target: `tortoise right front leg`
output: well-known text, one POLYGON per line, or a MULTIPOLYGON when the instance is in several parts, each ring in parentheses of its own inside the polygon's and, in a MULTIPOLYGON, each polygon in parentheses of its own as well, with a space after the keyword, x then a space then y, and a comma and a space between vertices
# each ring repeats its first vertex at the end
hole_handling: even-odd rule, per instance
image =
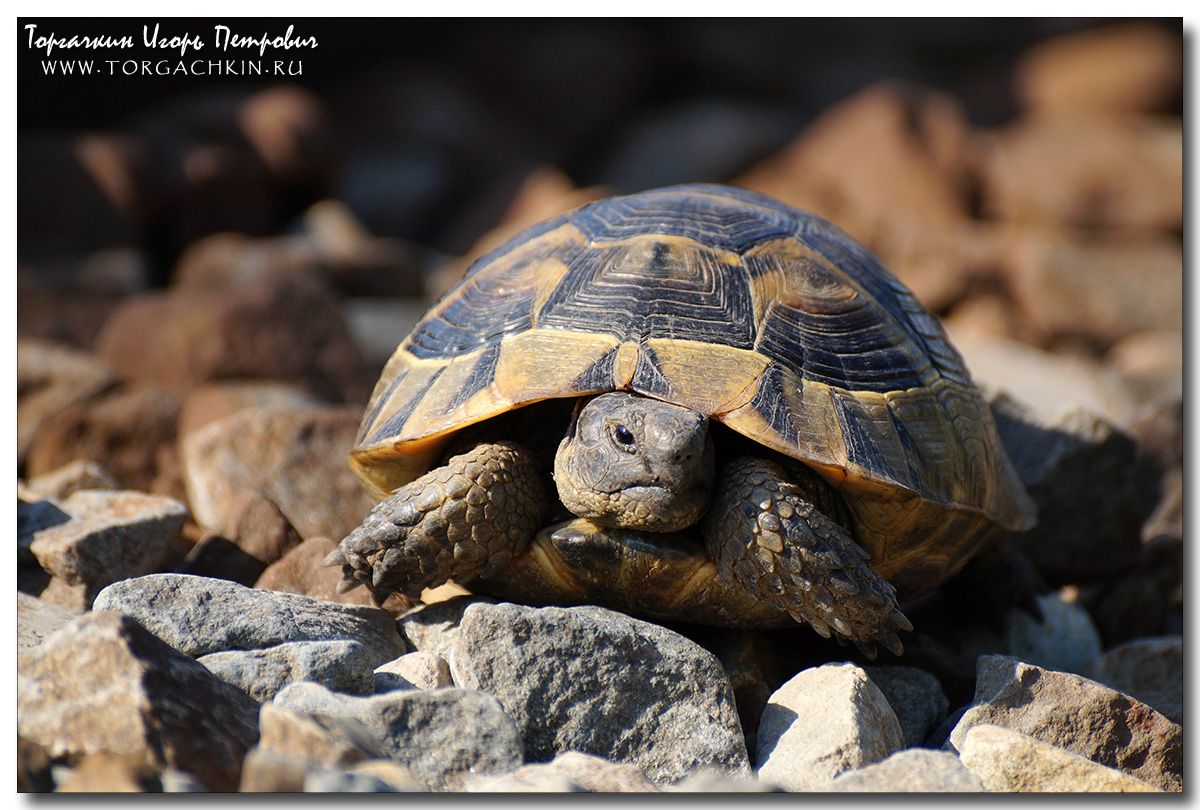
POLYGON ((365 583, 378 603, 394 592, 416 599, 424 588, 439 586, 448 580, 468 581, 498 574, 513 556, 520 553, 538 530, 548 506, 534 454, 511 442, 481 443, 399 489, 375 507, 367 518, 325 558, 325 566, 342 566, 343 579, 338 588, 343 593, 365 583))
POLYGON ((746 456, 727 464, 703 527, 708 552, 726 583, 738 586, 811 626, 823 636, 854 641, 867 656, 874 659, 876 642, 899 655, 903 649, 895 631, 913 629, 897 605, 895 589, 868 565, 868 553, 859 546, 847 529, 821 511, 828 485, 798 464, 792 478, 778 463, 746 456))

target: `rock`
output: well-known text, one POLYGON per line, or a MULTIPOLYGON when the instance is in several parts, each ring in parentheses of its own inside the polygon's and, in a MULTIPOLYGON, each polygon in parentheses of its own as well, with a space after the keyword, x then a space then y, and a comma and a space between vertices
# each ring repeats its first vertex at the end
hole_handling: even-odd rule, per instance
POLYGON ((660 792, 660 788, 636 765, 611 762, 600 757, 576 751, 568 751, 558 755, 550 762, 525 765, 511 772, 468 782, 466 788, 468 792, 500 793, 521 792, 590 792, 595 793, 660 792))
POLYGON ((192 390, 183 401, 179 412, 178 435, 182 437, 224 417, 245 409, 253 408, 298 410, 306 408, 320 408, 330 404, 308 392, 300 384, 265 380, 247 380, 243 381, 221 381, 203 384, 192 390))
POLYGON ((1152 329, 1181 330, 1183 323, 1183 247, 1179 237, 1160 234, 1087 237, 1032 230, 1008 236, 1003 255, 997 257, 1021 314, 1043 340, 1082 338, 1106 346, 1141 331, 1152 329))
MULTIPOLYGON (((341 579, 340 568, 324 567, 324 558, 337 547, 337 543, 323 537, 313 537, 299 544, 265 569, 254 584, 255 588, 302 595, 315 599, 350 605, 375 606, 369 593, 364 587, 345 593, 338 593, 337 586, 341 579)), ((412 601, 398 594, 391 594, 381 607, 397 616, 413 607, 412 601)))
POLYGON ((70 406, 88 399, 115 384, 116 377, 108 366, 93 355, 49 341, 24 339, 17 343, 17 440, 18 464, 24 464, 29 447, 38 431, 47 420, 70 406))
POLYGON ((162 792, 162 784, 156 768, 146 760, 145 753, 116 754, 105 751, 98 751, 87 755, 71 770, 70 774, 58 787, 56 792, 69 793, 162 792))
POLYGON ((346 321, 352 335, 370 368, 381 370, 403 340, 429 308, 429 302, 423 298, 374 297, 364 298, 346 298, 339 306, 339 310, 346 321))
POLYGON ((1129 569, 1137 559, 1140 546, 1140 527, 1146 511, 1139 490, 1136 465, 1137 447, 1130 436, 1104 418, 1083 408, 1074 408, 1048 423, 1007 395, 992 397, 990 404, 1001 440, 1023 484, 1038 507, 1038 526, 1014 538, 1014 545, 1027 555, 1051 585, 1086 582, 1109 577, 1129 569))
POLYGON ((342 793, 346 792, 365 793, 421 792, 422 786, 403 765, 388 760, 375 760, 348 770, 314 769, 305 773, 302 788, 305 793, 342 793))
POLYGON ((396 689, 435 689, 454 685, 448 662, 438 655, 423 650, 415 650, 376 668, 374 672, 375 691, 379 693, 396 689))
POLYGON ((256 700, 262 702, 269 701, 289 683, 306 681, 318 683, 336 692, 368 696, 375 692, 371 651, 357 641, 341 639, 329 641, 302 641, 288 642, 264 649, 221 651, 200 656, 197 660, 224 680, 240 688, 256 700))
POLYGON ((772 695, 759 724, 757 758, 759 778, 790 791, 825 789, 829 781, 839 774, 886 758, 904 746, 903 733, 895 714, 882 693, 861 668, 849 663, 832 663, 800 671, 772 695))
POLYGON ((982 724, 971 727, 962 738, 960 756, 962 764, 982 781, 985 790, 996 792, 1161 792, 1159 788, 1119 770, 1099 764, 1087 758, 1002 726, 982 724))
POLYGON ((1113 648, 1091 661, 1080 673, 1087 678, 1124 693, 1150 706, 1175 723, 1183 724, 1184 683, 1183 636, 1170 637, 1138 639, 1113 648))
POLYGON ((301 759, 289 758, 263 750, 256 746, 248 751, 244 759, 238 791, 242 793, 289 793, 302 791, 305 777, 310 766, 301 759))
POLYGON ((862 669, 879 689, 895 713, 902 732, 905 748, 913 748, 921 745, 931 730, 945 717, 949 703, 937 678, 924 670, 907 666, 869 666, 862 669))
POLYGON ((1121 644, 1141 637, 1162 635, 1177 632, 1169 629, 1172 618, 1181 616, 1184 569, 1184 540, 1180 534, 1167 534, 1151 538, 1142 545, 1138 559, 1133 569, 1112 583, 1102 586, 1097 594, 1088 600, 1089 610, 1107 646, 1121 644))
POLYGON ((244 491, 231 499, 227 513, 228 519, 224 525, 219 527, 220 534, 228 539, 242 551, 262 564, 262 569, 255 575, 254 580, 270 564, 275 562, 302 542, 302 538, 276 504, 257 492, 244 491))
POLYGON ((117 482, 97 463, 87 460, 77 460, 68 463, 57 469, 35 477, 27 483, 28 488, 42 497, 54 500, 64 500, 75 492, 85 490, 114 490, 119 489, 117 482))
POLYGON ((1129 433, 1137 440, 1139 448, 1139 464, 1143 470, 1147 501, 1158 503, 1142 525, 1142 537, 1144 541, 1163 535, 1183 536, 1184 472, 1183 397, 1181 392, 1164 396, 1142 408, 1128 426, 1129 433))
POLYGON ((49 603, 18 590, 17 595, 17 645, 18 651, 38 646, 54 633, 83 613, 81 609, 73 610, 49 603))
POLYGON ((759 780, 754 772, 744 777, 736 777, 724 772, 708 769, 698 769, 683 780, 663 787, 663 791, 679 793, 770 793, 783 792, 774 785, 759 780))
POLYGON ((244 752, 257 740, 257 702, 162 642, 129 617, 96 610, 75 620, 39 646, 18 656, 18 733, 45 746, 52 757, 80 756, 101 751, 144 755, 158 768, 168 766, 191 772, 211 790, 228 791, 237 789, 244 752))
POLYGON ((225 232, 203 237, 187 246, 173 270, 173 284, 178 288, 207 289, 216 291, 259 284, 268 286, 294 284, 312 287, 318 291, 327 287, 325 275, 315 248, 305 236, 293 235, 254 238, 243 233, 225 232))
POLYGON ((334 401, 365 403, 372 384, 362 358, 327 293, 306 282, 264 282, 218 288, 188 286, 133 296, 113 313, 97 340, 97 351, 121 375, 154 383, 180 398, 200 384, 219 379, 255 378, 302 383, 314 395, 334 401), (143 349, 148 341, 162 349, 150 354, 143 349))
POLYGON ((977 661, 977 682, 974 704, 966 711, 950 735, 948 746, 961 753, 967 731, 976 725, 993 724, 1024 734, 1106 766, 1116 768, 1165 790, 1182 790, 1182 730, 1146 704, 1080 676, 1039 668, 1010 657, 984 655, 977 661))
POLYGON ((1116 118, 1141 114, 1169 111, 1181 88, 1183 63, 1181 38, 1165 27, 1149 22, 1123 22, 1089 29, 1048 39, 1027 50, 1019 59, 1015 69, 1016 91, 1025 109, 1037 117, 1056 116, 1076 120, 1080 117, 1101 115, 1116 118))
POLYGON ((23 344, 33 341, 73 347, 77 350, 90 350, 95 344, 96 338, 112 311, 121 303, 123 296, 112 292, 99 292, 74 288, 64 288, 44 283, 40 278, 34 278, 24 265, 18 265, 16 293, 21 305, 17 307, 16 329, 19 342, 23 344))
POLYGON ((43 746, 18 734, 17 741, 17 789, 18 793, 52 792, 55 786, 52 774, 52 766, 50 758, 43 746))
POLYGON ((398 623, 401 635, 412 648, 433 653, 452 663, 463 614, 471 606, 477 604, 495 604, 494 600, 483 597, 464 595, 430 604, 422 605, 401 617, 398 623))
POLYGON ((1050 593, 1034 596, 1045 620, 1039 621, 1020 608, 1010 608, 1005 618, 1007 650, 1011 656, 1039 667, 1081 674, 1088 663, 1101 654, 1102 648, 1100 635, 1088 612, 1081 606, 1065 599, 1059 594, 1050 593))
POLYGON ((1006 128, 979 136, 983 216, 1039 229, 1072 228, 1117 232, 1181 231, 1183 223, 1183 131, 1179 119, 1123 119, 1091 118, 1083 125, 1077 120, 1057 118, 1023 119, 1006 128))
POLYGON ((937 793, 956 792, 983 792, 986 788, 980 779, 963 765, 958 756, 948 752, 911 747, 895 753, 881 761, 839 774, 823 789, 833 792, 889 793, 894 792, 937 793))
POLYGON ((1120 375, 1141 407, 1127 428, 1139 437, 1138 422, 1151 418, 1156 411, 1165 410, 1164 418, 1168 418, 1173 405, 1182 401, 1184 381, 1184 353, 1185 339, 1181 330, 1166 328, 1152 328, 1131 333, 1111 346, 1106 357, 1106 363, 1120 375))
POLYGON ((1027 405, 1044 420, 1051 420, 1070 407, 1080 404, 1117 424, 1126 424, 1138 409, 1126 386, 1115 372, 1091 358, 1071 353, 1050 353, 1016 341, 983 334, 960 321, 950 321, 945 324, 950 340, 963 357, 976 383, 986 391, 1001 392, 1027 405))
POLYGON ((599 607, 533 608, 504 603, 469 605, 464 612, 449 659, 455 684, 494 695, 520 730, 527 758, 544 761, 571 749, 640 767, 651 780, 662 783, 676 782, 698 767, 712 767, 742 776, 750 769, 729 683, 716 657, 689 640, 665 628, 599 607))
POLYGON ((425 278, 448 261, 439 253, 417 242, 392 238, 377 238, 359 223, 350 208, 339 200, 327 199, 315 203, 303 214, 303 227, 306 237, 317 256, 328 279, 349 296, 387 299, 422 298, 426 295, 425 278))
POLYGON ((812 212, 832 222, 869 248, 931 310, 942 310, 964 295, 974 248, 968 219, 969 201, 964 191, 973 149, 966 115, 959 101, 950 96, 889 81, 871 86, 825 111, 783 150, 732 182, 737 185, 762 192, 792 206, 812 212))
POLYGON ((701 630, 689 630, 689 637, 714 654, 720 662, 733 690, 734 697, 748 752, 755 750, 759 720, 771 694, 783 681, 777 640, 768 631, 725 628, 705 628, 701 630))
POLYGON ((343 538, 359 525, 373 505, 346 462, 362 413, 355 406, 317 409, 242 410, 182 437, 181 446, 185 480, 192 512, 200 525, 218 530, 230 520, 243 490, 255 491, 275 504, 302 538, 343 538))
POLYGON ((237 126, 274 177, 276 183, 296 192, 319 192, 327 188, 332 181, 335 165, 335 135, 332 122, 322 99, 310 90, 295 84, 281 84, 264 89, 246 98, 237 108, 237 126))
POLYGON ((72 516, 71 520, 35 533, 30 549, 42 567, 67 584, 85 587, 85 598, 89 601, 105 587, 114 582, 151 573, 165 560, 169 545, 182 526, 187 514, 186 507, 172 499, 128 491, 87 490, 75 493, 62 503, 63 510, 72 516))
POLYGON ((66 523, 71 520, 71 515, 62 510, 59 505, 49 500, 40 499, 36 494, 18 486, 17 516, 17 539, 18 563, 22 566, 37 566, 37 561, 30 548, 38 532, 66 523))
POLYGON ((327 716, 355 718, 376 736, 387 755, 405 763, 426 790, 460 790, 470 774, 506 773, 522 764, 522 744, 516 727, 493 696, 466 689, 450 688, 434 690, 399 690, 372 697, 355 697, 339 695, 313 683, 294 683, 276 695, 275 704, 292 710, 327 716))
POLYGON ((164 391, 152 386, 132 384, 119 386, 104 393, 65 408, 42 424, 30 444, 26 458, 26 473, 31 477, 41 476, 76 460, 99 461, 121 488, 143 491, 159 491, 159 453, 175 443, 178 402, 164 391))
POLYGON ((291 641, 327 641, 346 639, 362 643, 371 651, 371 669, 404 653, 405 649, 391 615, 377 608, 337 605, 300 596, 253 589, 222 580, 167 573, 146 576, 115 583, 100 593, 95 602, 95 610, 114 610, 133 617, 161 639, 187 655, 196 656, 224 650, 256 650, 291 641))

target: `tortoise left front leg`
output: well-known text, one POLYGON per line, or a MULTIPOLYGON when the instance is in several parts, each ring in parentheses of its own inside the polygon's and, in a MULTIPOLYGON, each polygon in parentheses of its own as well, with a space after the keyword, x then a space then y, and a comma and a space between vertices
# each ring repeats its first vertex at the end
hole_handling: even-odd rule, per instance
POLYGON ((726 583, 736 584, 814 628, 823 637, 836 636, 853 642, 873 659, 877 642, 898 655, 903 649, 895 631, 913 629, 898 607, 894 588, 869 566, 867 555, 846 529, 821 511, 819 489, 828 486, 800 467, 796 474, 813 476, 800 487, 777 463, 747 456, 728 463, 703 526, 707 549, 726 583))

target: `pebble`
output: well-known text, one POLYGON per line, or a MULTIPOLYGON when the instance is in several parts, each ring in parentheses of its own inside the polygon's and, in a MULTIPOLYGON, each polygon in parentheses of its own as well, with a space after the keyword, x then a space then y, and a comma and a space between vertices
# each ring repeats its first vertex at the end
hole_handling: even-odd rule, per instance
POLYGON ((894 792, 917 793, 982 792, 987 788, 976 775, 966 768, 958 756, 948 752, 911 747, 888 756, 883 760, 841 773, 823 788, 830 792, 880 793, 894 792))
POLYGON ((1140 526, 1149 509, 1142 496, 1137 478, 1137 447, 1132 437, 1112 422, 1085 408, 1075 407, 1048 421, 1011 397, 1001 394, 989 402, 1001 439, 1017 473, 1038 508, 1038 525, 1014 539, 1014 544, 1031 559, 1041 575, 1052 585, 1089 582, 1124 572, 1135 562, 1140 550, 1140 526))
POLYGON ((258 704, 246 694, 216 677, 201 665, 169 647, 128 616, 96 610, 71 622, 37 647, 18 655, 18 733, 45 746, 52 757, 80 756, 100 751, 144 756, 156 765, 189 771, 211 790, 228 791, 237 789, 244 754, 257 738, 258 704))
POLYGON ((32 478, 26 483, 29 490, 45 498, 53 500, 64 500, 77 491, 88 490, 114 490, 119 489, 117 482, 96 462, 82 459, 69 462, 57 469, 32 478))
POLYGON ((1184 663, 1183 636, 1176 635, 1158 638, 1144 638, 1122 644, 1093 659, 1080 673, 1087 678, 1124 693, 1150 706, 1175 723, 1183 724, 1184 688, 1184 663))
POLYGON ((251 650, 267 648, 289 641, 328 641, 344 638, 358 642, 370 649, 373 668, 402 654, 406 649, 395 628, 394 618, 385 611, 370 607, 339 605, 295 595, 256 590, 223 580, 169 573, 165 573, 125 580, 109 586, 99 594, 93 607, 97 610, 112 610, 131 616, 164 641, 187 655, 196 656, 227 650, 251 650))
POLYGON ((471 606, 477 604, 494 604, 494 600, 483 597, 461 595, 444 600, 419 606, 401 617, 398 622, 401 635, 412 648, 435 654, 452 663, 457 640, 460 634, 460 625, 465 611, 471 606))
POLYGON ((729 683, 716 657, 691 641, 663 627, 599 607, 533 608, 506 603, 469 605, 464 612, 449 660, 456 685, 494 695, 520 730, 527 758, 538 762, 572 749, 640 767, 655 783, 679 781, 695 768, 712 767, 737 775, 748 774, 750 766, 729 683))
POLYGON ((905 749, 920 746, 930 732, 946 715, 949 703, 937 678, 924 670, 909 666, 869 666, 862 669, 879 689, 895 713, 903 735, 905 749))
POLYGON ((660 792, 660 788, 637 766, 625 763, 615 763, 594 755, 575 751, 565 751, 549 762, 524 765, 510 773, 469 781, 466 786, 467 792, 486 793, 536 792, 605 792, 620 793, 643 792, 660 792))
POLYGON ((180 530, 187 515, 187 507, 172 499, 130 491, 83 490, 75 493, 61 503, 61 507, 72 519, 34 533, 29 549, 42 567, 65 584, 85 587, 84 599, 87 604, 105 587, 114 582, 151 573, 165 560, 169 544, 180 530))
POLYGON ((800 671, 775 692, 764 710, 758 731, 757 761, 759 778, 790 791, 824 790, 836 775, 882 760, 904 747, 904 737, 895 713, 880 690, 863 669, 850 663, 832 663, 800 671))
POLYGON ((1089 663, 1102 653, 1102 641, 1098 631, 1087 610, 1075 602, 1065 600, 1060 593, 1035 595, 1043 620, 1039 621, 1022 609, 1012 608, 1005 615, 1005 639, 1008 652, 1011 656, 1043 668, 1082 674, 1089 663))
POLYGON ((404 763, 427 791, 460 790, 471 774, 503 773, 516 769, 523 761, 521 737, 514 722, 504 711, 495 697, 478 691, 451 687, 437 690, 398 690, 371 697, 356 697, 337 694, 317 684, 301 682, 289 685, 276 696, 274 704, 296 711, 356 719, 374 734, 386 753, 404 763))
POLYGON ((970 727, 961 739, 960 756, 962 764, 982 782, 984 789, 996 792, 1163 792, 1148 782, 1025 734, 1002 726, 984 723, 970 727))
POLYGON ((218 531, 233 518, 243 491, 256 492, 275 504, 303 539, 319 536, 339 540, 349 534, 371 510, 372 503, 346 461, 362 416, 361 409, 347 406, 316 409, 244 409, 181 437, 181 454, 188 496, 193 515, 200 525, 218 531))
POLYGON ((337 692, 360 695, 375 694, 375 681, 371 667, 373 656, 366 646, 354 640, 340 639, 328 641, 293 641, 262 649, 221 651, 200 656, 197 660, 224 680, 240 688, 260 703, 269 701, 289 683, 307 681, 321 684, 337 692))
POLYGON ((440 656, 423 650, 415 650, 377 667, 374 672, 375 691, 380 693, 394 689, 435 689, 454 685, 448 662, 440 656))
POLYGON ((1182 790, 1182 729, 1145 704, 1081 676, 1040 668, 1011 657, 984 655, 978 659, 975 701, 951 732, 948 746, 961 753, 968 729, 981 724, 1000 725, 1071 752, 1105 766, 1116 768, 1167 791, 1182 790))

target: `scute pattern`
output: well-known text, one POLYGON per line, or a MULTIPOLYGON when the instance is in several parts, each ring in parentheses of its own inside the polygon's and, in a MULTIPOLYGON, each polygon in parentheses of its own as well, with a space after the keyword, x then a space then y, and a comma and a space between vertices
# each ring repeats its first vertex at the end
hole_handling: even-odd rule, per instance
POLYGON ((389 361, 368 407, 353 455, 355 468, 381 493, 418 475, 448 436, 467 425, 535 401, 627 389, 701 411, 758 442, 804 461, 847 496, 865 545, 878 559, 906 552, 887 545, 903 524, 929 523, 936 510, 958 510, 945 524, 988 516, 1013 529, 1030 523, 1030 506, 999 446, 991 416, 938 322, 872 255, 831 224, 750 191, 694 184, 596 202, 529 230, 478 261, 461 284, 426 315, 389 361))

